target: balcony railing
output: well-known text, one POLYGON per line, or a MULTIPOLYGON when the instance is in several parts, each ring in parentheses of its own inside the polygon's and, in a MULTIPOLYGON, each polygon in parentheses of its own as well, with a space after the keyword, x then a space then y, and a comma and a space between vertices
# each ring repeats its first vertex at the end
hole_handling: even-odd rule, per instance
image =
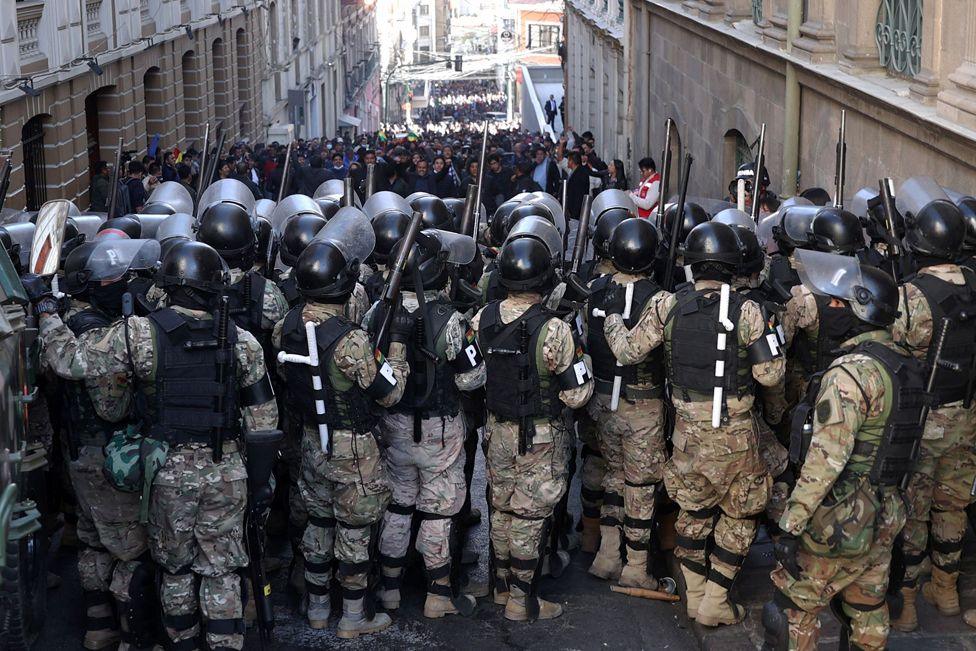
POLYGON ((880 63, 892 74, 913 77, 918 74, 921 66, 922 12, 922 0, 882 0, 878 10, 876 30, 876 41, 878 46, 880 63))
POLYGON ((763 24, 764 17, 763 12, 763 0, 751 0, 752 14, 752 19, 754 24, 758 26, 763 24))
POLYGON ((103 0, 86 0, 86 17, 87 31, 88 35, 93 35, 98 33, 101 31, 100 12, 103 0))
POLYGON ((41 56, 39 40, 39 26, 44 8, 42 1, 33 3, 18 3, 17 10, 17 22, 19 53, 21 61, 27 61, 41 56))
POLYGON ((141 22, 144 24, 150 21, 150 11, 149 0, 140 0, 140 12, 141 22))

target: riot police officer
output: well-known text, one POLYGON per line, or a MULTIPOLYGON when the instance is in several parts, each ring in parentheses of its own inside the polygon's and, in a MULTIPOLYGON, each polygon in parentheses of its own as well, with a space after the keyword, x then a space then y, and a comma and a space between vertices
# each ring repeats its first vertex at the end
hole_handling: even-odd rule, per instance
POLYGON ((626 307, 623 291, 611 292, 605 301, 607 342, 621 364, 635 363, 663 341, 676 418, 672 456, 665 466, 664 477, 668 492, 682 508, 676 524, 677 546, 675 553, 680 560, 685 581, 688 616, 707 626, 738 623, 744 616, 743 609, 729 601, 728 592, 744 560, 756 530, 755 515, 761 512, 768 501, 771 481, 759 453, 757 434, 751 415, 756 383, 772 387, 783 378, 784 360, 758 304, 729 289, 742 255, 732 228, 720 223, 703 223, 691 230, 682 251, 685 264, 690 264, 696 281, 645 310, 633 328, 627 328, 620 315, 626 307))
POLYGON ((479 311, 472 321, 486 364, 486 403, 489 414, 485 446, 489 481, 490 529, 495 604, 505 605, 505 618, 517 621, 555 618, 563 612, 560 606, 536 596, 536 582, 540 572, 548 522, 567 487, 569 433, 564 422, 564 405, 574 409, 583 406, 592 394, 592 374, 570 326, 557 318, 542 305, 543 295, 551 290, 554 276, 553 254, 542 239, 528 236, 511 239, 503 246, 497 260, 499 278, 509 297, 491 302, 479 311))
POLYGON ((777 565, 771 576, 778 592, 763 612, 767 649, 815 649, 819 632, 818 613, 829 605, 842 624, 840 648, 885 649, 889 625, 888 607, 885 600, 893 541, 905 523, 905 510, 899 488, 912 467, 913 457, 922 430, 924 378, 922 366, 910 358, 886 330, 895 321, 899 294, 894 280, 881 270, 838 255, 800 250, 797 254, 803 284, 818 295, 829 297, 833 307, 850 315, 840 354, 823 374, 814 375, 806 395, 795 410, 790 456, 802 467, 779 524, 782 532, 774 547, 777 565))

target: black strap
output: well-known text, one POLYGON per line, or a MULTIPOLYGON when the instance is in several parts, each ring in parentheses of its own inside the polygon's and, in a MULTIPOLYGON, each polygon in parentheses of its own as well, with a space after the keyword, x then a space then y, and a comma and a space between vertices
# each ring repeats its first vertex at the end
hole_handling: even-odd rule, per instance
POLYGON ((707 580, 723 587, 727 590, 731 590, 734 580, 735 579, 727 577, 719 572, 714 568, 710 568, 707 575, 707 580))
POLYGON ((330 584, 321 585, 306 581, 305 584, 307 593, 311 595, 321 596, 325 595, 329 595, 331 591, 330 584))
POLYGON ((531 571, 535 571, 538 565, 538 558, 532 558, 522 559, 514 556, 510 556, 511 568, 519 570, 531 571))
POLYGON ((428 512, 417 510, 416 514, 420 520, 424 521, 431 520, 435 520, 450 519, 454 516, 450 515, 445 515, 428 512))
POLYGON ((108 591, 84 591, 83 596, 84 604, 86 608, 104 604, 112 604, 112 594, 108 591))
POLYGON ((402 574, 398 574, 394 576, 383 574, 381 576, 381 581, 382 587, 386 590, 397 590, 401 587, 402 581, 402 574))
POLYGON ((427 570, 428 579, 431 581, 435 581, 442 578, 447 577, 451 574, 451 564, 447 563, 439 567, 427 570))
POLYGON ((274 399, 275 395, 269 376, 267 373, 257 382, 241 389, 239 394, 240 398, 240 402, 242 406, 252 406, 261 405, 274 399))
POLYGON ((197 637, 190 638, 177 641, 167 639, 165 647, 168 651, 194 651, 199 646, 197 637))
POLYGON ((338 567, 338 576, 341 578, 353 576, 368 572, 371 566, 371 561, 365 561, 353 563, 344 561, 340 561, 338 567))
POLYGON ((942 571, 946 573, 951 574, 959 571, 960 566, 960 562, 958 559, 947 564, 943 564, 937 563, 933 558, 933 566, 937 567, 942 571))
POLYGON ((618 518, 611 516, 604 516, 600 518, 600 525, 603 526, 614 527, 618 527, 622 526, 622 522, 618 518))
POLYGON ((164 613, 162 618, 164 625, 168 628, 178 631, 183 631, 188 630, 198 623, 199 619, 198 613, 178 614, 176 615, 164 613))
POLYGON ((714 517, 720 509, 716 505, 708 508, 693 510, 686 510, 685 512, 691 517, 698 519, 705 519, 714 517))
POLYGON ((449 584, 447 585, 430 582, 427 588, 427 593, 450 598, 454 597, 452 588, 449 584))
POLYGON ((675 538, 676 545, 682 549, 691 550, 702 550, 706 549, 708 538, 698 539, 694 539, 678 534, 675 538))
POLYGON ((875 604, 868 604, 852 603, 845 600, 843 603, 852 609, 861 612, 869 612, 880 609, 883 606, 887 603, 883 600, 875 604))
POLYGON ((581 486, 581 497, 586 500, 593 502, 604 500, 605 491, 601 489, 592 489, 585 486, 581 486))
POLYGON ((682 566, 689 571, 702 577, 706 577, 708 573, 707 568, 703 565, 685 557, 679 559, 682 566))
POLYGON ((304 564, 304 568, 306 572, 314 574, 323 574, 331 572, 332 565, 331 561, 319 562, 315 562, 305 559, 304 564))
POLYGON ((310 514, 308 516, 308 523, 321 528, 334 528, 336 525, 336 518, 329 516, 317 516, 310 514))
POLYGON ((211 619, 206 621, 206 630, 208 634, 221 635, 243 635, 245 631, 244 621, 243 618, 236 618, 232 619, 211 619))
POLYGON ((494 565, 496 569, 509 569, 511 566, 510 557, 506 557, 502 558, 494 555, 494 565))
POLYGON ((111 615, 97 617, 86 615, 86 631, 92 631, 113 630, 117 629, 117 623, 115 617, 111 615))
POLYGON ((603 500, 604 505, 617 506, 624 507, 624 499, 622 495, 605 490, 603 500))
POLYGON ((416 508, 416 505, 402 505, 391 502, 387 507, 387 511, 393 514, 409 516, 413 515, 416 508))
POLYGON ((363 598, 367 592, 366 588, 354 589, 343 586, 342 589, 342 595, 344 599, 355 600, 363 598))
POLYGON ((385 567, 392 568, 401 568, 406 566, 406 556, 398 557, 394 557, 380 554, 379 559, 380 563, 385 567))
POLYGON ((514 517, 522 520, 531 521, 540 521, 545 520, 547 516, 541 516, 539 517, 522 515, 514 512, 505 512, 514 517))
POLYGON ((658 486, 659 482, 658 481, 654 481, 646 483, 636 483, 625 480, 625 486, 635 488, 652 488, 658 486))
POLYGON ((943 554, 950 554, 960 552, 963 547, 963 542, 962 540, 954 542, 942 541, 934 538, 931 542, 931 547, 933 551, 943 554))
POLYGON ((716 545, 710 552, 710 555, 727 564, 736 567, 741 566, 745 559, 745 555, 737 554, 716 545))
POLYGON ((623 526, 632 528, 643 529, 652 529, 654 521, 653 518, 641 519, 633 518, 629 516, 624 516, 623 526))

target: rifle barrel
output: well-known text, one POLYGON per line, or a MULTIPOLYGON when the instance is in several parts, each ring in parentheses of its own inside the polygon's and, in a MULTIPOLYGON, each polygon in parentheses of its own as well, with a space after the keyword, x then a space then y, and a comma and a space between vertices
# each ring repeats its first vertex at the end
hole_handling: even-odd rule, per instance
POLYGON ((843 209, 844 205, 844 189, 846 178, 846 110, 842 110, 836 156, 835 185, 835 191, 834 206, 843 209))
POLYGON ((199 197, 202 192, 206 168, 209 163, 209 156, 208 152, 210 137, 210 125, 208 121, 207 125, 206 123, 203 145, 201 153, 199 177, 197 183, 197 197, 199 200, 199 197))
POLYGON ((292 142, 289 142, 286 149, 285 161, 283 165, 281 180, 277 198, 277 202, 281 202, 285 195, 285 191, 287 186, 288 174, 290 166, 292 142))
POLYGON ((460 233, 470 235, 477 240, 477 233, 473 232, 473 228, 475 225, 475 211, 478 211, 480 217, 480 206, 476 205, 478 187, 470 184, 467 189, 463 213, 459 230, 460 233))
MULTIPOLYGON (((486 119, 483 130, 482 146, 479 159, 477 186, 476 206, 481 206, 483 199, 483 186, 484 174, 487 150, 488 132, 489 123, 486 119)), ((476 216, 474 236, 476 239, 480 223, 480 209, 477 210, 476 216)))
POLYGON ((573 250, 571 272, 577 273, 582 263, 582 260, 585 255, 589 224, 591 216, 591 211, 592 195, 586 194, 583 199, 579 223, 573 250))
POLYGON ((684 210, 691 167, 694 159, 689 152, 685 157, 682 173, 681 184, 678 203, 676 207, 675 217, 671 226, 669 257, 665 273, 665 289, 671 292, 674 268, 677 261, 677 252, 684 214, 684 210))
POLYGON ((669 116, 666 121, 666 133, 665 144, 661 159, 662 165, 662 169, 659 193, 659 200, 657 208, 657 224, 659 228, 663 226, 667 189, 670 182, 670 170, 672 161, 671 146, 671 137, 673 121, 669 116))
POLYGON ((110 181, 110 191, 109 202, 107 208, 107 219, 111 219, 114 215, 116 210, 118 197, 121 161, 123 145, 123 137, 119 136, 116 154, 115 163, 110 181))
POLYGON ((761 190, 762 170, 764 166, 764 156, 766 125, 764 122, 761 127, 758 145, 758 149, 754 172, 751 216, 753 221, 758 225, 759 221, 761 190))

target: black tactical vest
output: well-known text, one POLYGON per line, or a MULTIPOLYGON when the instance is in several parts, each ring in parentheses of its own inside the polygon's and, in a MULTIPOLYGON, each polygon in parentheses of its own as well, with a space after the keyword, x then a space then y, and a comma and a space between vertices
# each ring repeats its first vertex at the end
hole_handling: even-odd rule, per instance
POLYGON ((138 382, 136 397, 136 412, 143 424, 143 431, 147 437, 166 441, 171 444, 200 443, 213 444, 217 430, 222 428, 223 441, 237 440, 241 432, 237 359, 236 355, 237 331, 230 323, 227 335, 228 351, 217 350, 216 322, 213 318, 199 319, 181 314, 172 309, 162 308, 149 315, 155 341, 154 380, 138 382), (218 369, 222 355, 226 355, 223 384, 218 383, 218 369), (221 399, 223 408, 218 412, 218 403, 221 399))
POLYGON ((830 365, 841 353, 840 345, 849 338, 850 324, 840 318, 845 313, 850 311, 830 307, 831 297, 814 294, 818 315, 818 323, 817 336, 814 337, 802 332, 795 337, 792 352, 800 363, 807 373, 816 373, 827 369, 830 365))
POLYGON ((563 407, 558 395, 560 390, 556 377, 550 373, 541 361, 539 337, 545 325, 554 316, 540 304, 534 304, 516 320, 508 324, 502 323, 499 300, 488 305, 481 313, 478 336, 486 367, 486 407, 501 422, 519 421, 523 417, 554 420, 559 416, 563 407))
POLYGON ((763 291, 773 300, 784 305, 791 297, 791 289, 801 283, 797 273, 792 267, 788 256, 781 254, 776 254, 770 257, 770 264, 767 277, 763 284, 763 291))
POLYGON ((415 340, 405 346, 410 370, 401 399, 391 410, 397 413, 417 413, 422 419, 445 416, 454 417, 460 412, 460 394, 455 383, 456 372, 449 363, 443 351, 439 350, 438 342, 455 311, 450 302, 442 298, 425 302, 425 310, 422 321, 422 326, 425 332, 415 331, 415 340), (438 358, 432 361, 426 354, 429 340, 434 343, 432 353, 438 358))
POLYGON ((487 280, 484 286, 484 292, 483 301, 485 305, 497 301, 504 300, 507 296, 507 290, 501 283, 501 278, 497 266, 486 270, 484 276, 487 280))
MULTIPOLYGON (((326 422, 332 430, 350 430, 357 434, 366 434, 374 429, 380 418, 380 411, 376 404, 356 382, 341 378, 348 386, 341 388, 336 386, 337 381, 333 374, 335 348, 344 336, 360 327, 343 316, 334 316, 319 325, 315 330, 320 364, 320 377, 326 397, 326 422)), ((282 366, 288 397, 287 403, 303 417, 305 423, 316 423, 316 416, 311 367, 301 364, 287 363, 282 366)), ((308 348, 301 306, 289 310, 284 320, 281 338, 281 349, 289 354, 308 355, 308 348)))
MULTIPOLYGON (((863 354, 878 362, 886 374, 884 398, 888 404, 879 416, 866 419, 855 435, 855 444, 847 464, 834 485, 841 490, 852 477, 867 475, 871 484, 876 487, 899 486, 913 469, 924 427, 919 424, 925 399, 924 386, 924 369, 918 361, 906 354, 901 354, 879 342, 867 340, 844 354, 863 354)), ((809 448, 823 375, 824 370, 811 378, 805 397, 795 408, 791 424, 790 458, 793 463, 802 465, 809 448)))
POLYGON ((932 369, 943 317, 948 317, 950 321, 941 353, 941 359, 957 366, 939 365, 936 371, 933 391, 936 407, 965 399, 968 377, 972 366, 973 356, 976 352, 976 279, 972 274, 964 273, 965 285, 955 285, 928 274, 920 274, 908 281, 920 290, 927 300, 932 316, 932 337, 928 347, 927 368, 932 369))
POLYGON ((718 322, 720 299, 719 290, 699 291, 689 284, 680 287, 676 293, 676 301, 666 319, 665 355, 669 377, 675 395, 687 402, 711 401, 717 380, 715 373, 717 359, 724 359, 723 395, 741 398, 754 392, 754 383, 745 345, 738 340, 738 326, 742 304, 748 299, 735 292, 730 292, 728 318, 735 326, 731 332, 727 332, 725 352, 717 350, 717 338, 721 327, 718 322))
POLYGON ((264 298, 266 278, 256 271, 251 270, 246 272, 242 279, 230 286, 228 291, 229 303, 233 320, 237 326, 253 335, 266 347, 268 343, 267 334, 262 327, 264 298))
MULTIPOLYGON (((617 369, 615 357, 607 342, 604 331, 605 317, 588 315, 587 330, 587 350, 591 355, 595 379, 610 381, 618 374, 622 377, 623 383, 629 386, 640 386, 661 387, 664 381, 664 356, 663 347, 657 346, 642 362, 617 369)), ((624 324, 628 329, 632 329, 643 313, 647 304, 661 289, 654 281, 648 278, 643 278, 635 282, 630 317, 624 320, 624 324)), ((611 284, 612 276, 608 275, 594 280, 590 285, 591 293, 588 305, 601 305, 611 284)), ((622 287, 617 291, 623 291, 622 287)))
MULTIPOLYGON (((115 431, 124 427, 124 423, 118 424, 102 419, 98 414, 83 381, 63 380, 64 404, 66 408, 68 426, 73 448, 81 446, 104 446, 115 431)), ((92 306, 73 315, 66 324, 77 338, 90 330, 109 327, 114 320, 92 306)))
POLYGON ((286 300, 290 308, 295 306, 300 302, 302 297, 297 288, 297 284, 292 273, 289 277, 278 282, 278 286, 286 300))

